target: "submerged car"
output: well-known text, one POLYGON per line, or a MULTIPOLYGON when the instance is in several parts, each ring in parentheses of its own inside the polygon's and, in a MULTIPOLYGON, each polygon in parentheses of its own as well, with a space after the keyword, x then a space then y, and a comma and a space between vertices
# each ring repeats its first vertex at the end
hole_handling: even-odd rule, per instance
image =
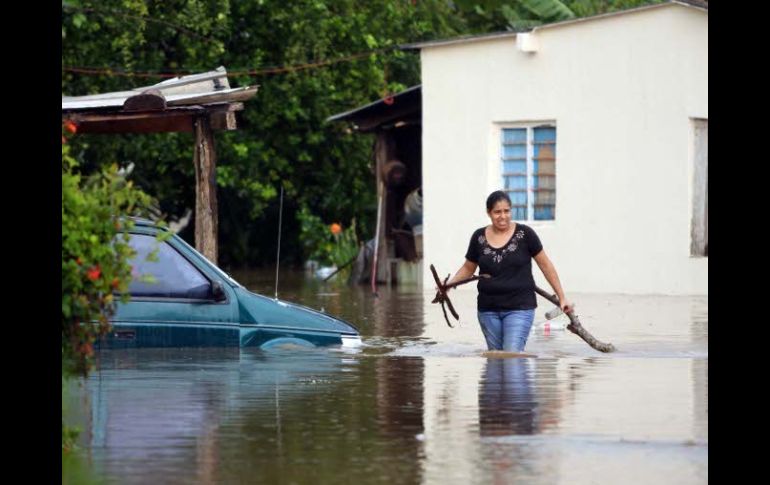
POLYGON ((106 348, 145 347, 170 347, 231 346, 267 348, 278 345, 325 346, 335 345, 354 346, 360 343, 360 334, 353 325, 333 316, 296 304, 263 296, 249 291, 175 234, 160 242, 157 237, 163 229, 146 220, 137 220, 130 232, 130 245, 137 252, 131 262, 134 277, 129 287, 129 301, 117 303, 116 312, 111 320, 112 330, 99 344, 106 348))

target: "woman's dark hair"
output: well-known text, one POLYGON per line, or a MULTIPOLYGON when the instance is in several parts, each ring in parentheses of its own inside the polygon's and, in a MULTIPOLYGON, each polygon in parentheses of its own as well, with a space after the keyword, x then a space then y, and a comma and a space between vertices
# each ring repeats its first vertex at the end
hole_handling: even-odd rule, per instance
POLYGON ((504 200, 510 205, 512 205, 511 198, 504 192, 499 190, 491 193, 488 197, 486 201, 487 212, 491 211, 497 202, 504 200))

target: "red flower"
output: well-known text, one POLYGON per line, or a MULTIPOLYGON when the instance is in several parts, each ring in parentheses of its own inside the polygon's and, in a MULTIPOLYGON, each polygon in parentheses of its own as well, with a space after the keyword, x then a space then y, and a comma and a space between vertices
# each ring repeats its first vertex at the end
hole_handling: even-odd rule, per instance
POLYGON ((73 122, 71 120, 67 120, 64 124, 64 128, 71 133, 75 134, 77 131, 77 125, 73 122))
POLYGON ((330 230, 332 234, 336 235, 342 232, 342 228, 340 224, 336 223, 334 223, 330 225, 330 230))
POLYGON ((101 272, 99 266, 97 265, 89 270, 88 272, 87 270, 87 277, 92 281, 96 281, 100 276, 101 272))
POLYGON ((93 353, 93 347, 91 343, 83 343, 80 348, 81 354, 82 354, 89 357, 94 354, 93 353))
POLYGON ((388 96, 384 98, 383 101, 386 105, 393 105, 394 103, 394 97, 392 96, 388 96))

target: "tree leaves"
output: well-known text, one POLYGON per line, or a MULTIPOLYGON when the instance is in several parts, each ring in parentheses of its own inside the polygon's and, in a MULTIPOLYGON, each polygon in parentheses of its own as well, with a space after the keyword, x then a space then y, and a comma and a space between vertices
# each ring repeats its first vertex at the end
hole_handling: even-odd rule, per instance
MULTIPOLYGON (((326 222, 356 220, 361 238, 371 237, 376 213, 374 178, 370 172, 372 136, 345 134, 345 123, 326 123, 329 116, 361 106, 420 82, 419 53, 389 49, 331 64, 318 64, 396 45, 504 29, 525 30, 546 21, 566 17, 573 7, 583 15, 621 6, 649 3, 642 0, 455 0, 422 0, 415 2, 384 0, 298 0, 290 2, 231 2, 216 0, 89 0, 62 8, 62 65, 77 67, 108 67, 118 70, 153 72, 179 70, 203 72, 224 65, 231 71, 282 67, 296 69, 270 74, 231 76, 231 86, 260 84, 259 94, 238 113, 238 131, 215 133, 220 204, 220 262, 224 265, 254 265, 272 263, 272 238, 264 238, 266 226, 277 225, 278 187, 286 188, 287 203, 282 254, 298 262, 302 255, 298 222, 291 218, 299 207, 307 207, 326 222)), ((72 140, 73 153, 78 153, 82 171, 89 174, 114 161, 136 163, 133 178, 140 188, 158 198, 161 211, 173 220, 195 204, 192 135, 185 133, 146 135, 80 135, 72 140)), ((130 89, 162 80, 113 76, 91 76, 62 72, 62 94, 79 95, 130 89)), ((192 226, 181 235, 191 242, 192 226)))

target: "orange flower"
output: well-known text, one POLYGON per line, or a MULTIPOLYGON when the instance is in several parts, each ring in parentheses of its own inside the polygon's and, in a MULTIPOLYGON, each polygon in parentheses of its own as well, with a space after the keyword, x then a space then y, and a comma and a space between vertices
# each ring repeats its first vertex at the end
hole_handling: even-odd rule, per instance
POLYGON ((342 232, 342 228, 340 224, 336 223, 334 223, 330 225, 330 230, 332 234, 336 235, 342 232))
POLYGON ((65 129, 71 133, 75 134, 77 131, 77 125, 73 122, 71 120, 67 120, 64 124, 65 129))
POLYGON ((120 282, 118 278, 116 277, 112 280, 111 284, 113 288, 117 290, 120 284, 120 282))

